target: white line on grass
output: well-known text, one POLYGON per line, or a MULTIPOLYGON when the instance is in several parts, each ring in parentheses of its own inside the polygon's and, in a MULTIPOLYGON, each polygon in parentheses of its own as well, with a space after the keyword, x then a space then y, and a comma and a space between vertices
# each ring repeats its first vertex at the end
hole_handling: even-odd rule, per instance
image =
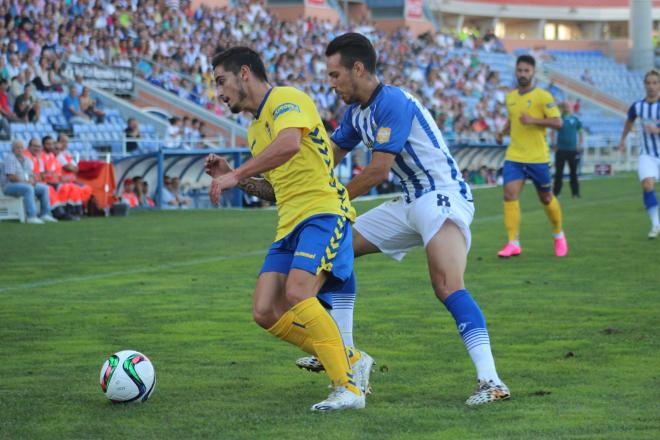
POLYGON ((21 284, 4 288, 0 288, 0 293, 13 290, 31 289, 67 283, 88 281, 111 277, 137 274, 142 273, 157 272, 165 270, 223 261, 232 260, 248 257, 263 255, 265 254, 265 250, 241 253, 229 256, 218 256, 192 260, 175 263, 162 264, 160 265, 129 270, 102 273, 83 276, 77 276, 51 280, 47 280, 29 283, 21 284))
MULTIPOLYGON (((117 276, 122 276, 143 273, 156 272, 171 269, 215 262, 234 260, 253 256, 264 255, 265 250, 254 251, 227 256, 223 256, 211 257, 175 263, 170 263, 149 267, 127 270, 95 274, 84 276, 71 277, 21 284, 4 288, 0 288, 0 293, 15 290, 19 290, 30 289, 68 283, 88 281, 117 276)), ((599 204, 606 202, 611 203, 630 199, 631 196, 622 196, 616 198, 601 200, 586 201, 577 205, 572 207, 572 209, 599 204)), ((503 214, 478 217, 472 223, 478 223, 494 221, 503 219, 503 214)), ((526 215, 542 210, 535 209, 530 211, 525 211, 526 215)))

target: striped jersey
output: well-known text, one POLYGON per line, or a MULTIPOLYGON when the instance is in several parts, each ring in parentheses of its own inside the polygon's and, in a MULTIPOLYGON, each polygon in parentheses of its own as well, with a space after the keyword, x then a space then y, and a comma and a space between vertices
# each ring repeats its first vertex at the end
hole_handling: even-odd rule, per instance
POLYGON ((640 155, 643 154, 655 157, 660 159, 660 134, 655 134, 647 133, 643 127, 650 124, 656 127, 660 127, 660 100, 651 103, 646 101, 646 99, 642 99, 633 103, 629 109, 627 118, 631 123, 639 118, 641 129, 641 136, 643 140, 643 144, 640 148, 640 155))
POLYGON ((389 153, 396 156, 391 170, 399 179, 403 189, 405 202, 409 203, 429 192, 436 191, 457 191, 467 200, 472 200, 470 188, 463 179, 456 162, 452 156, 434 119, 415 97, 398 87, 380 84, 373 93, 367 105, 363 107, 358 104, 352 104, 347 110, 340 124, 331 136, 332 141, 345 150, 352 150, 361 142, 373 151, 389 153))

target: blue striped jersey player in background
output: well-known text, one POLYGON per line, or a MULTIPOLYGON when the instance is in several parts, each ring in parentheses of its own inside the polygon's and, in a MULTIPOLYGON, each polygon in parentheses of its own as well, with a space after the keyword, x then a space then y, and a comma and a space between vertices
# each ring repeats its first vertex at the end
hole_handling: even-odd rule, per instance
MULTIPOLYGON (((325 50, 330 85, 349 107, 340 125, 331 136, 336 164, 362 142, 372 151, 372 161, 346 185, 350 200, 362 195, 387 178, 390 170, 399 178, 404 194, 359 216, 353 226, 353 248, 356 257, 379 252, 399 261, 414 247, 421 246, 425 248, 432 285, 437 297, 452 315, 469 354, 476 368, 478 384, 476 391, 467 399, 466 404, 475 405, 502 400, 509 397, 509 390, 497 374, 483 313, 464 285, 463 278, 471 236, 470 227, 474 211, 472 195, 445 143, 441 133, 431 115, 412 95, 397 87, 382 84, 376 76, 376 53, 369 40, 359 33, 348 33, 334 39, 325 50)), ((338 321, 340 332, 345 330, 338 321)))
POLYGON ((648 239, 656 239, 660 233, 660 225, 657 195, 654 188, 656 182, 660 177, 660 71, 653 69, 646 73, 644 83, 646 94, 645 98, 635 102, 631 105, 621 138, 619 147, 622 152, 626 150, 626 138, 634 126, 635 121, 639 119, 642 142, 639 153, 638 172, 643 191, 643 202, 651 221, 651 229, 648 235, 648 239))

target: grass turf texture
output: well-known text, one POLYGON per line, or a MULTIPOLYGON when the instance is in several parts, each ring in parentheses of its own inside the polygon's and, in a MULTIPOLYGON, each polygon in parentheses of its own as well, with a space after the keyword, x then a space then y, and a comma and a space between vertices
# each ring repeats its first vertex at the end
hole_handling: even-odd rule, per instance
MULTIPOLYGON (((658 311, 660 307, 660 242, 646 239, 649 224, 634 175, 583 182, 583 199, 561 199, 570 251, 568 258, 554 258, 549 224, 530 184, 525 188, 522 200, 522 256, 503 261, 494 256, 506 239, 502 221, 501 188, 475 191, 477 209, 466 283, 486 315, 498 369, 514 395, 509 402, 473 409, 462 404, 474 387, 474 371, 449 313, 432 295, 423 250, 415 250, 400 264, 381 255, 364 257, 356 263, 359 290, 354 334, 359 345, 375 357, 379 367, 372 376, 373 392, 364 411, 327 414, 311 414, 308 406, 327 397, 327 377, 296 369, 293 362, 301 353, 258 328, 251 318, 251 301, 255 278, 275 229, 275 211, 132 212, 128 218, 86 219, 82 222, 35 226, 0 223, 0 438, 274 438, 409 439, 432 438, 572 438, 651 439, 660 435, 658 311), (122 349, 142 350, 155 364, 158 384, 150 401, 141 405, 113 405, 102 395, 98 381, 101 365, 107 356, 122 349)), ((359 213, 380 202, 357 203, 359 213)))

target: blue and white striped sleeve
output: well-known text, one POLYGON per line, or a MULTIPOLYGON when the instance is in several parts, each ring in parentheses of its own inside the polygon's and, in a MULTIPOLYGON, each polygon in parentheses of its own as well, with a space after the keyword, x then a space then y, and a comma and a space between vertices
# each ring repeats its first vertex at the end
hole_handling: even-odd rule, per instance
POLYGON ((331 140, 342 149, 350 151, 354 149, 361 141, 361 138, 359 134, 352 125, 352 112, 353 106, 345 112, 340 124, 331 135, 331 140))
POLYGON ((375 122, 377 126, 373 147, 373 151, 380 151, 398 155, 404 147, 409 137, 414 116, 414 104, 399 89, 395 92, 388 95, 377 108, 374 117, 375 122))

